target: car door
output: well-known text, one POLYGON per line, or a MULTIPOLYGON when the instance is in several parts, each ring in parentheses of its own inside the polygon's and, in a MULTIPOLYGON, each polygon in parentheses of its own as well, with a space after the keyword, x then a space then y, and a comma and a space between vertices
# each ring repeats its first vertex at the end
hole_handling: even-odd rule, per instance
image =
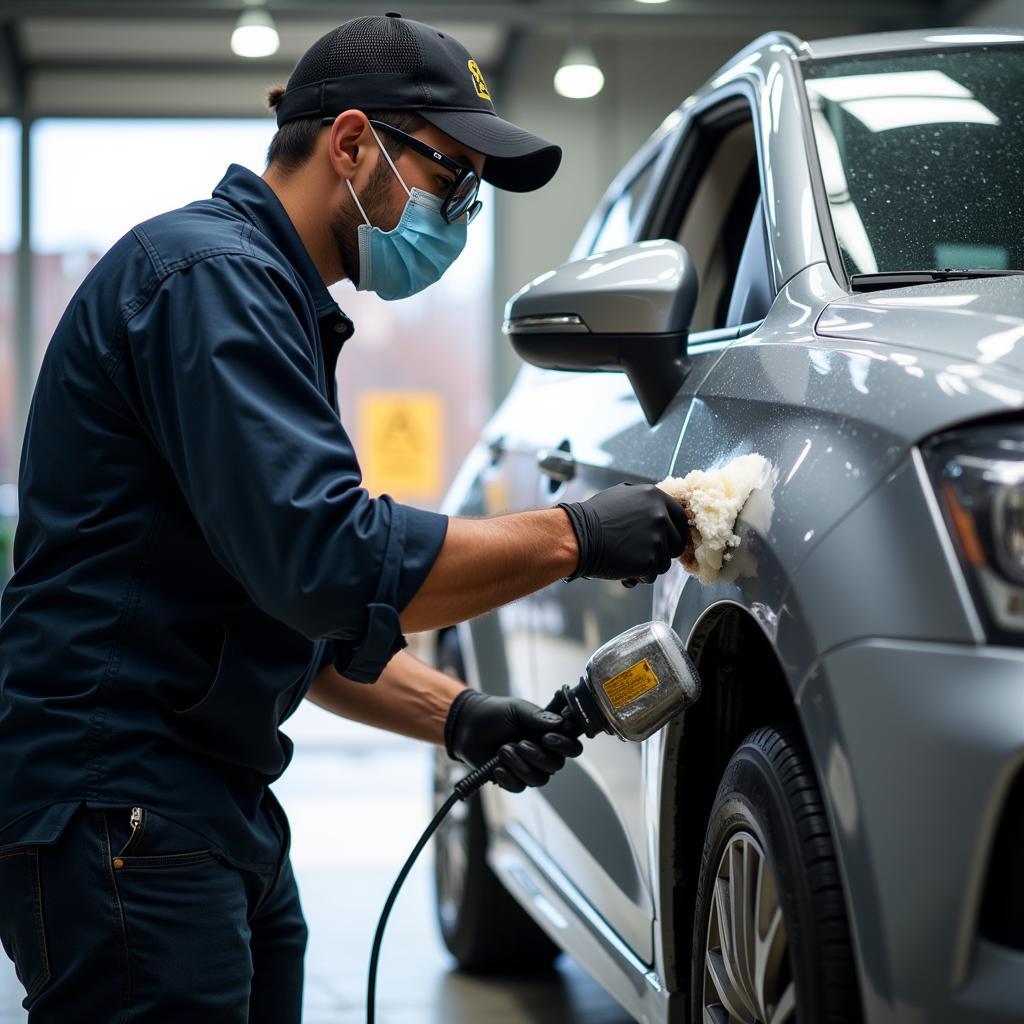
MULTIPOLYGON (((486 434, 467 459, 449 491, 444 510, 451 515, 487 516, 536 508, 536 452, 540 443, 535 424, 524 417, 503 416, 501 409, 488 425, 486 434)), ((534 608, 528 601, 515 601, 458 625, 458 635, 467 683, 482 692, 496 696, 511 696, 537 702, 531 623, 534 608)), ((538 797, 532 789, 520 794, 509 794, 495 786, 485 787, 481 794, 487 808, 488 821, 498 828, 514 823, 536 838, 539 834, 538 797)), ((519 379, 515 387, 531 387, 530 379, 519 379)), ((525 378, 538 371, 526 368, 525 378)))
MULTIPOLYGON (((771 299, 752 112, 748 101, 732 99, 696 111, 645 207, 653 213, 644 225, 633 223, 632 237, 614 239, 621 244, 649 237, 677 237, 690 251, 702 280, 688 352, 690 368, 683 386, 655 425, 648 424, 624 374, 545 372, 549 378, 538 395, 537 418, 549 430, 550 446, 537 454, 536 483, 538 505, 581 499, 622 481, 655 482, 668 474, 697 389, 731 340, 753 327, 742 318, 763 319, 771 299)), ((650 824, 642 746, 601 735, 587 743, 582 757, 570 763, 540 791, 540 837, 544 850, 590 905, 643 962, 652 963, 654 903, 651 882, 650 824)), ((568 585, 560 582, 534 595, 530 600, 538 694, 549 694, 562 684, 575 682, 595 648, 630 626, 653 617, 651 586, 628 589, 617 582, 578 580, 568 585)), ((599 231, 592 248, 599 250, 604 239, 599 231)))

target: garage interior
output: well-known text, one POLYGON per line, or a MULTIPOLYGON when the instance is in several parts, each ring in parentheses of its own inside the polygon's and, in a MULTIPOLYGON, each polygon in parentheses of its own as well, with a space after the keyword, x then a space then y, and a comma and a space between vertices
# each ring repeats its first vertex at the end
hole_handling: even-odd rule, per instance
MULTIPOLYGON (((611 180, 663 120, 734 53, 765 31, 784 30, 808 39, 881 31, 972 25, 1024 26, 1024 0, 808 0, 406 0, 396 5, 403 15, 441 27, 462 41, 480 64, 500 115, 563 146, 562 166, 550 187, 528 196, 486 191, 487 214, 448 291, 382 312, 344 283, 331 292, 357 322, 357 334, 339 363, 339 385, 358 445, 388 413, 398 364, 430 430, 430 468, 390 481, 385 457, 367 467, 370 479, 406 500, 436 510, 477 434, 508 391, 522 363, 500 330, 506 300, 521 286, 564 260, 611 180), (604 75, 598 95, 577 100, 556 94, 552 82, 569 46, 584 41, 604 75)), ((269 86, 284 82, 307 45, 346 19, 384 10, 343 0, 153 0, 0 0, 0 583, 8 577, 16 518, 19 452, 39 363, 64 305, 104 249, 134 224, 178 201, 183 181, 207 196, 227 165, 211 166, 237 143, 254 166, 274 131, 264 100, 269 86), (228 41, 243 8, 270 11, 281 41, 273 55, 249 59, 233 54, 228 41)), ((306 1024, 353 1024, 363 1020, 366 963, 377 914, 393 878, 431 814, 430 752, 410 741, 343 721, 305 703, 286 729, 296 744, 295 761, 275 789, 292 822, 294 861, 310 930, 304 1011, 306 1024), (374 777, 372 797, 360 782, 374 777)), ((553 973, 525 981, 482 978, 455 971, 435 928, 428 857, 413 872, 391 923, 381 967, 379 1017, 390 1024, 627 1024, 628 1016, 592 979, 564 955, 553 973)), ((25 1024, 21 988, 9 959, 0 956, 0 1024, 25 1024)))

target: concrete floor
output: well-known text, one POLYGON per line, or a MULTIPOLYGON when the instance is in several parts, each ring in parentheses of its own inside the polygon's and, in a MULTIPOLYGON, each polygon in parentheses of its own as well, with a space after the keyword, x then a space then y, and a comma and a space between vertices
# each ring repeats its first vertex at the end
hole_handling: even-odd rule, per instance
MULTIPOLYGON (((290 817, 293 833, 293 858, 311 934, 306 963, 305 1024, 361 1024, 364 1020, 365 973, 369 948, 379 911, 397 871, 430 816, 430 761, 428 748, 334 718, 306 703, 285 729, 296 741, 295 761, 275 788, 290 817), (372 779, 373 795, 362 792, 361 785, 372 779)), ((563 955, 551 976, 524 983, 490 983, 451 971, 451 961, 440 943, 433 917, 430 857, 425 853, 407 882, 389 922, 378 979, 378 1021, 382 1024, 586 1024, 630 1024, 630 1018, 573 962, 563 955)), ((22 994, 10 962, 0 952, 0 1024, 24 1024, 26 1015, 20 1006, 22 994)))

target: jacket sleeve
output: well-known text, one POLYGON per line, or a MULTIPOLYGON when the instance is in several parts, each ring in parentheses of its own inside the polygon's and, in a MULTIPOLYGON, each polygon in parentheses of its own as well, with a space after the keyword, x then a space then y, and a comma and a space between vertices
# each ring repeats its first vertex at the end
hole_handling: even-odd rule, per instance
POLYGON ((323 373, 319 350, 309 342, 304 300, 296 284, 277 268, 257 258, 232 254, 213 256, 170 274, 125 325, 126 345, 144 427, 166 459, 215 557, 241 583, 257 606, 310 638, 330 638, 335 667, 357 681, 372 682, 397 650, 406 646, 398 616, 429 572, 444 541, 448 517, 396 503, 389 495, 372 499, 361 485, 361 473, 350 439, 317 382, 323 373))

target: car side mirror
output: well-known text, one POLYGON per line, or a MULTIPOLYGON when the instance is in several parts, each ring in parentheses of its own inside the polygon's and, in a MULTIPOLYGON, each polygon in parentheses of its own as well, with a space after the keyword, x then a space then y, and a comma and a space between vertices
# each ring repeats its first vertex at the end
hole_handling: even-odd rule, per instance
POLYGON ((579 371, 625 371, 648 422, 654 425, 682 383, 687 373, 686 341, 698 294, 698 274, 686 250, 675 241, 662 239, 642 242, 570 262, 535 279, 514 295, 506 305, 504 329, 517 353, 525 360, 543 368, 579 371))

